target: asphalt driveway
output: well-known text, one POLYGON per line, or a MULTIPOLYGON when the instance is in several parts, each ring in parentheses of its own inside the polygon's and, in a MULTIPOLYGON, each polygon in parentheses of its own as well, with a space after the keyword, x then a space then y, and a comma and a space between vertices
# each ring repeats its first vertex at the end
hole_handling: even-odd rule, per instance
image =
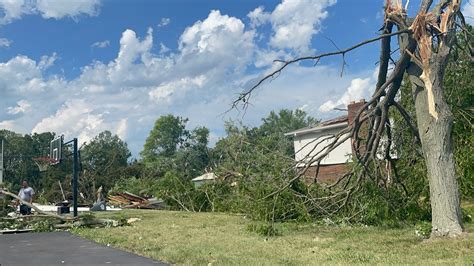
POLYGON ((48 233, 34 233, 8 234, 0 235, 0 266, 11 265, 166 265, 164 263, 123 251, 101 245, 74 235, 68 232, 52 232, 48 233))

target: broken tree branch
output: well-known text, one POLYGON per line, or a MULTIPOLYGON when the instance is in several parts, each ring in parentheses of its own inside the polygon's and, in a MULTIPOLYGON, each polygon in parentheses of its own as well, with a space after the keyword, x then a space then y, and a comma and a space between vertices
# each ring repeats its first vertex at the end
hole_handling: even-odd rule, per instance
POLYGON ((343 55, 351 51, 360 47, 390 36, 399 35, 405 33, 410 33, 413 31, 410 29, 405 29, 392 33, 382 34, 377 37, 367 40, 361 42, 351 47, 342 50, 320 54, 321 55, 302 57, 298 58, 288 61, 280 61, 283 65, 271 73, 267 75, 258 82, 248 90, 240 95, 232 104, 232 108, 236 108, 239 103, 242 102, 246 105, 248 105, 248 99, 252 92, 264 82, 269 79, 280 73, 284 69, 288 66, 297 62, 309 60, 318 60, 322 58, 337 55, 343 55))
POLYGON ((75 220, 75 218, 63 216, 58 215, 42 211, 39 208, 32 204, 21 199, 21 198, 14 194, 5 190, 1 190, 0 193, 0 194, 4 194, 12 197, 19 201, 20 203, 25 205, 33 209, 38 213, 46 216, 62 220, 63 221, 70 221, 75 220))

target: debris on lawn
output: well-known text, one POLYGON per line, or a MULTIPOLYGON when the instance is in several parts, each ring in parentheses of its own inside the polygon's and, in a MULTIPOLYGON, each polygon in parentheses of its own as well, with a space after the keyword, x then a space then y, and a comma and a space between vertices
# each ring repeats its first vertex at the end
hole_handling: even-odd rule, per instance
POLYGON ((140 218, 129 218, 128 220, 127 218, 127 223, 130 224, 132 224, 138 221, 142 221, 141 220, 140 218))
MULTIPOLYGON (((37 206, 23 200, 16 195, 6 190, 0 190, 0 194, 12 197, 22 204, 26 205, 34 210, 33 215, 20 215, 15 212, 11 212, 3 217, 0 217, 0 234, 30 231, 41 232, 70 229, 77 227, 113 227, 129 225, 128 219, 124 218, 118 220, 114 219, 97 219, 91 212, 83 214, 76 217, 73 217, 69 215, 59 215, 53 212, 44 211, 37 207, 37 206)), ((130 220, 135 223, 138 218, 130 220)))
POLYGON ((165 205, 164 201, 159 199, 153 198, 148 199, 125 191, 126 192, 119 192, 114 195, 108 196, 108 203, 114 206, 119 206, 122 208, 127 208, 150 209, 164 209, 165 205))
POLYGON ((0 217, 0 234, 9 233, 14 233, 31 231, 38 232, 45 232, 59 230, 64 230, 82 227, 118 227, 130 225, 141 220, 138 218, 125 218, 103 219, 96 218, 91 212, 86 214, 82 214, 77 217, 65 216, 64 219, 59 219, 53 215, 36 214, 34 215, 16 215, 12 217, 0 217))

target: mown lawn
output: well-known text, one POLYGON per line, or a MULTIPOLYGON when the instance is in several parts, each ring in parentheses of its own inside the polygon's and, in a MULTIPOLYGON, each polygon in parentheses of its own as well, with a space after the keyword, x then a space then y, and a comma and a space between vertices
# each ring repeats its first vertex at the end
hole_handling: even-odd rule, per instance
MULTIPOLYGON (((136 217, 142 220, 127 227, 91 229, 74 229, 73 233, 101 243, 174 264, 193 264, 202 265, 210 263, 220 265, 234 264, 243 265, 270 265, 279 264, 292 265, 325 264, 420 264, 424 265, 439 264, 474 265, 474 223, 466 224, 466 235, 457 239, 424 240, 415 235, 415 227, 400 229, 388 229, 373 227, 332 227, 308 224, 278 224, 282 236, 266 237, 248 231, 248 225, 253 222, 241 216, 217 213, 193 213, 166 211, 127 210, 119 213, 101 213, 101 217, 123 215, 127 217, 136 217)), ((469 206, 468 210, 473 217, 474 206, 469 206)))

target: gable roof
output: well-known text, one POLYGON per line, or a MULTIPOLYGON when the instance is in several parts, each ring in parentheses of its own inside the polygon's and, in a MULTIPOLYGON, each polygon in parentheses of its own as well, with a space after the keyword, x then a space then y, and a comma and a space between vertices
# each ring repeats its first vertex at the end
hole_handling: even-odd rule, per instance
POLYGON ((348 121, 348 117, 349 116, 345 115, 344 116, 340 116, 333 119, 327 120, 312 126, 306 127, 293 131, 286 133, 285 132, 285 136, 296 136, 308 134, 313 132, 317 132, 329 129, 348 126, 347 125, 348 121))

